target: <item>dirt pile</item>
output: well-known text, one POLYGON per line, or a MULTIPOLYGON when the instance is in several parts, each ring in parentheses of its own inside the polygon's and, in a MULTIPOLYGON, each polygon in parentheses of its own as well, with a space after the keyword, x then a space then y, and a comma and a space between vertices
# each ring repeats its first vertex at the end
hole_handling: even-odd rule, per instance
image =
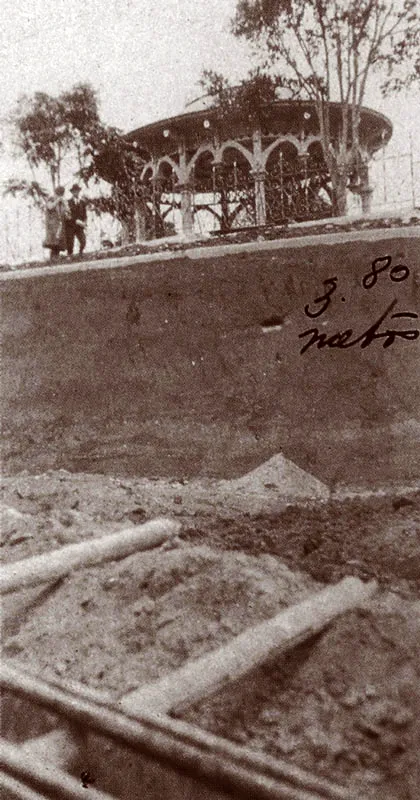
POLYGON ((278 757, 286 757, 298 764, 360 790, 363 786, 364 797, 379 797, 389 800, 417 800, 420 782, 420 603, 402 603, 396 595, 388 593, 361 610, 349 613, 338 619, 315 641, 295 651, 288 657, 265 666, 235 687, 189 711, 184 718, 213 732, 278 757))
POLYGON ((225 642, 249 626, 274 615, 282 608, 301 599, 318 587, 312 579, 292 572, 276 558, 269 555, 254 557, 243 554, 218 551, 205 546, 192 547, 182 545, 172 550, 162 549, 134 555, 121 562, 78 572, 52 588, 48 596, 42 595, 42 604, 32 598, 27 611, 22 608, 13 623, 9 612, 9 636, 5 637, 5 654, 50 678, 65 677, 120 695, 179 666, 189 658, 198 656, 225 642))
POLYGON ((3 560, 12 561, 74 541, 115 531, 159 514, 174 515, 183 523, 180 539, 172 545, 72 575, 59 583, 8 595, 4 604, 4 655, 25 668, 40 672, 45 678, 75 680, 117 697, 172 670, 230 640, 235 635, 346 574, 378 578, 381 588, 377 598, 360 611, 342 616, 320 637, 293 652, 288 658, 270 662, 233 688, 189 711, 185 717, 203 727, 273 755, 282 756, 355 788, 364 797, 385 800, 417 800, 420 781, 420 608, 420 493, 354 497, 286 506, 279 490, 271 485, 266 464, 241 480, 217 482, 117 479, 99 475, 75 475, 62 471, 35 476, 24 474, 3 481, 1 498, 4 506, 3 560), (262 488, 272 500, 271 513, 251 513, 262 488))
POLYGON ((168 514, 191 518, 222 508, 225 515, 235 519, 238 513, 260 513, 263 509, 277 512, 291 502, 326 499, 330 494, 327 486, 278 453, 255 469, 238 479, 217 481, 208 479, 190 481, 186 479, 121 479, 99 475, 78 473, 74 474, 64 470, 50 471, 37 475, 22 474, 3 480, 0 490, 0 514, 3 538, 2 560, 15 560, 88 537, 116 531, 120 527, 140 523, 155 515, 168 514))
POLYGON ((205 543, 217 548, 241 551, 253 555, 267 553, 278 556, 293 569, 303 569, 321 582, 336 581, 349 573, 363 578, 376 577, 384 585, 410 596, 420 595, 420 491, 389 490, 378 495, 353 492, 351 497, 319 502, 298 502, 285 496, 280 479, 273 480, 270 460, 243 478, 231 481, 140 479, 118 479, 103 475, 75 474, 62 470, 37 475, 21 474, 12 478, 4 478, 0 488, 0 502, 3 509, 1 561, 13 561, 63 545, 116 531, 159 515, 176 516, 183 524, 182 539, 195 545, 205 543))
MULTIPOLYGON (((327 500, 331 494, 328 486, 281 454, 276 454, 255 469, 238 478, 227 481, 218 481, 218 489, 223 491, 242 495, 242 503, 246 504, 246 498, 250 495, 260 495, 267 506, 267 490, 277 490, 282 496, 296 500, 307 499, 327 500)), ((243 510, 247 509, 242 506, 243 510)))

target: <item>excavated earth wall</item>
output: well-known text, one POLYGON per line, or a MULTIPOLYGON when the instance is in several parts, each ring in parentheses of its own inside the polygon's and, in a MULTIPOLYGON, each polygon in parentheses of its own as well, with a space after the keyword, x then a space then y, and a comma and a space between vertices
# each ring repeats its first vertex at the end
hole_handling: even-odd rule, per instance
POLYGON ((9 474, 24 469, 34 472, 64 467, 73 471, 134 475, 190 477, 204 475, 227 477, 242 474, 278 451, 331 486, 343 483, 413 482, 418 478, 420 462, 420 364, 418 339, 420 236, 418 227, 324 235, 318 237, 206 248, 2 274, 2 283, 4 465, 9 474))

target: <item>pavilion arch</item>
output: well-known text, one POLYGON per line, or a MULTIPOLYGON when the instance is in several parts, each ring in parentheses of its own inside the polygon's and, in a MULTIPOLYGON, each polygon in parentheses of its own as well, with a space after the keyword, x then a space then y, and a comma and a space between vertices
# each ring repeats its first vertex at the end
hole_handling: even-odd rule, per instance
POLYGON ((250 160, 248 151, 244 148, 239 148, 226 142, 226 146, 223 147, 221 160, 215 163, 215 167, 219 173, 216 183, 231 191, 235 192, 245 190, 247 186, 254 185, 253 168, 253 164, 250 160), (222 182, 220 185, 220 179, 223 175, 222 182))
POLYGON ((191 173, 195 166, 198 160, 206 153, 210 153, 214 161, 216 157, 216 151, 214 147, 207 143, 205 143, 199 147, 192 157, 188 163, 187 168, 187 174, 190 178, 191 173))
POLYGON ((173 159, 169 156, 164 156, 160 158, 156 165, 155 176, 158 177, 161 175, 167 177, 169 173, 168 169, 164 167, 167 165, 170 169, 170 173, 174 172, 176 176, 178 181, 180 181, 180 168, 173 159))
POLYGON ((147 182, 151 180, 154 176, 155 170, 155 166, 152 162, 148 162, 143 168, 140 178, 142 182, 147 182))
POLYGON ((322 139, 320 135, 310 135, 312 136, 308 136, 305 140, 305 149, 308 153, 311 149, 318 147, 322 150, 322 139))
POLYGON ((226 150, 237 150, 245 158, 249 165, 252 170, 254 167, 254 158, 253 153, 246 148, 241 143, 234 140, 227 140, 218 148, 215 157, 215 161, 221 163, 225 160, 224 155, 226 150))
POLYGON ((284 164, 295 163, 300 154, 299 143, 285 138, 283 138, 272 144, 275 145, 267 149, 268 154, 265 160, 265 167, 267 174, 275 171, 282 155, 284 164))
POLYGON ((214 152, 212 148, 201 148, 201 152, 197 151, 196 156, 191 161, 188 168, 188 178, 194 185, 198 184, 202 190, 206 192, 214 190, 214 173, 215 169, 214 162, 214 152))
POLYGON ((295 157, 302 152, 302 144, 299 139, 292 135, 284 136, 278 138, 267 147, 262 154, 262 165, 266 168, 271 155, 277 148, 281 151, 283 147, 289 152, 290 148, 294 148, 295 152, 295 157))

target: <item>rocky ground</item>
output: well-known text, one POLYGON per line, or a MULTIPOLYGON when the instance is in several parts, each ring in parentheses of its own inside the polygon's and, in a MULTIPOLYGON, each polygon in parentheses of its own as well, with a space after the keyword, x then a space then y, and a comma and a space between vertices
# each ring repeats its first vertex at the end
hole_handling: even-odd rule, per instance
POLYGON ((275 658, 232 688, 182 713, 187 720, 254 749, 278 755, 361 791, 363 796, 391 800, 417 800, 420 775, 420 490, 389 489, 380 493, 328 494, 327 488, 278 457, 236 481, 192 481, 131 479, 55 471, 36 476, 24 473, 3 480, 1 490, 3 517, 3 561, 9 562, 101 534, 110 533, 162 514, 181 520, 181 536, 160 548, 95 568, 81 570, 56 583, 8 595, 4 601, 3 634, 5 657, 48 678, 72 679, 101 690, 114 699, 142 683, 150 681, 229 640, 234 635, 347 574, 377 578, 380 588, 377 596, 359 610, 345 614, 320 635, 285 658, 275 658), (299 491, 292 497, 292 482, 299 491))

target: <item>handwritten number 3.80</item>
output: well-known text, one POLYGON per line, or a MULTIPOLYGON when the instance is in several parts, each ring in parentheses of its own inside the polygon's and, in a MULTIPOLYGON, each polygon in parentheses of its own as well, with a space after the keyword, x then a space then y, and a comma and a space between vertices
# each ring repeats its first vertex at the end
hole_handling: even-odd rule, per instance
MULTIPOLYGON (((371 266, 371 270, 364 275, 361 282, 364 289, 369 290, 375 286, 381 273, 389 269, 389 276, 392 282, 401 282, 407 279, 410 274, 410 270, 405 264, 397 264, 391 268, 392 261, 392 257, 388 255, 373 260, 371 266)), ((315 310, 311 310, 309 303, 305 306, 304 310, 307 317, 312 318, 320 317, 326 311, 330 304, 332 297, 338 286, 338 277, 334 276, 323 281, 324 293, 312 301, 315 306, 315 310)))
MULTIPOLYGON (((366 289, 371 289, 376 285, 379 274, 387 270, 391 265, 392 261, 392 257, 388 255, 383 257, 376 258, 372 263, 372 270, 365 275, 362 280, 362 286, 366 289)), ((393 282, 400 282, 406 280, 410 274, 410 270, 406 265, 398 264, 390 269, 389 276, 393 282)))

